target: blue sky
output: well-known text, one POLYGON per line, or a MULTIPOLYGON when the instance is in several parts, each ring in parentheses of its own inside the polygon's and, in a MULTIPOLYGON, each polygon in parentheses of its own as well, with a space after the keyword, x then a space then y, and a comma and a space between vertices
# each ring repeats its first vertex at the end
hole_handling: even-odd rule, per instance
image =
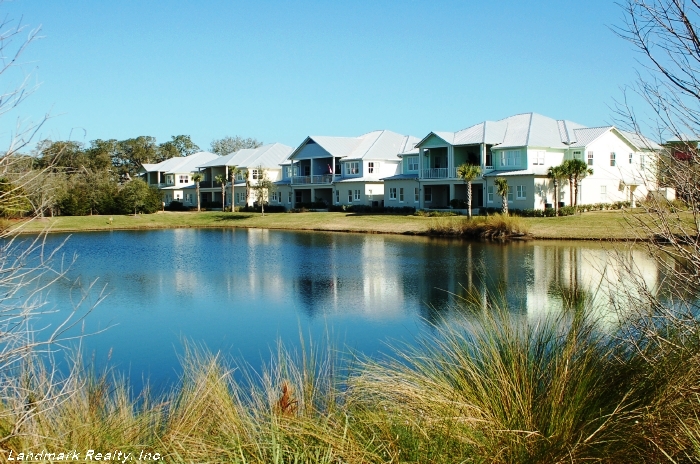
MULTIPOLYGON (((160 143, 177 134, 188 134, 204 150, 214 138, 237 135, 296 146, 308 135, 354 136, 379 128, 422 137, 432 130, 458 130, 488 118, 492 120, 530 111, 591 126, 612 123, 614 100, 622 98, 621 86, 634 83, 635 51, 609 29, 622 21, 622 10, 612 1, 593 0, 521 1, 297 1, 144 1, 18 0, 0 5, 7 17, 19 19, 30 26, 42 26, 43 39, 30 47, 22 58, 21 71, 33 71, 40 87, 19 109, 18 115, 38 119, 47 111, 54 115, 41 130, 40 136, 60 140, 124 139, 141 135, 155 136, 160 143)), ((15 121, 3 118, 4 130, 15 121)))

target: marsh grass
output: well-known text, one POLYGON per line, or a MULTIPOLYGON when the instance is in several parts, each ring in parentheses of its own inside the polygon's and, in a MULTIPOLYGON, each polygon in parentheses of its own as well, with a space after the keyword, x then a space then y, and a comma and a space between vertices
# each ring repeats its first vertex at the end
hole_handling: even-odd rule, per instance
POLYGON ((433 219, 428 228, 429 234, 436 235, 456 236, 480 238, 506 238, 526 235, 528 231, 527 223, 520 217, 497 214, 489 216, 479 216, 470 218, 454 217, 446 217, 433 219))
POLYGON ((17 452, 40 448, 85 450, 91 448, 160 453, 170 462, 310 463, 433 462, 679 462, 697 458, 700 440, 699 359, 696 336, 668 332, 665 345, 637 330, 602 330, 599 323, 584 314, 596 313, 575 303, 556 316, 529 317, 495 307, 464 304, 461 314, 434 327, 432 333, 411 346, 398 347, 388 360, 357 360, 336 351, 330 343, 313 344, 302 339, 299 349, 289 350, 280 344, 271 352, 270 361, 258 371, 187 344, 182 360, 183 374, 177 386, 164 395, 131 392, 127 382, 110 372, 94 373, 78 365, 63 382, 48 379, 53 374, 36 366, 27 366, 24 377, 33 397, 6 395, 0 428, 15 432, 0 447, 17 452), (18 417, 29 407, 34 411, 25 421, 18 417))

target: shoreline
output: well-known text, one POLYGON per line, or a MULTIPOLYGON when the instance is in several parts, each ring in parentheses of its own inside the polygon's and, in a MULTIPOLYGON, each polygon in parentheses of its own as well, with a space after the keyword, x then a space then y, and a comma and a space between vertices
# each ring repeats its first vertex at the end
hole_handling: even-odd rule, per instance
MULTIPOLYGON (((290 213, 267 213, 264 217, 257 213, 225 213, 213 211, 193 212, 165 212, 149 215, 75 216, 63 216, 51 218, 36 218, 21 224, 15 222, 9 227, 16 227, 19 234, 94 232, 118 230, 142 230, 230 228, 380 234, 470 239, 463 236, 430 232, 429 227, 441 221, 467 221, 465 216, 436 217, 320 212, 290 213)), ((647 241, 650 237, 640 237, 629 223, 635 213, 616 211, 597 211, 570 216, 551 218, 517 218, 528 232, 524 235, 505 239, 510 240, 647 241)))

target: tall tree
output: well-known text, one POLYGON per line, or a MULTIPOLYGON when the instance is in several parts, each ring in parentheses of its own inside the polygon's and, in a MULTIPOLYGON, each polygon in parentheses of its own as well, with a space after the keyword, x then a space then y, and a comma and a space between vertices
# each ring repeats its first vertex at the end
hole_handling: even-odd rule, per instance
POLYGON ((216 139, 212 141, 210 151, 220 156, 224 156, 245 148, 259 148, 263 143, 253 138, 242 138, 238 136, 233 137, 227 136, 220 139, 216 139))
POLYGON ((578 192, 581 181, 586 177, 593 174, 593 170, 589 168, 587 164, 582 160, 578 159, 571 159, 563 162, 561 166, 563 171, 569 179, 570 189, 571 189, 570 194, 572 198, 571 206, 577 206, 578 202, 578 192))
POLYGON ((214 180, 218 183, 220 183, 222 200, 222 211, 225 211, 225 200, 226 188, 227 180, 225 176, 223 175, 217 175, 214 180))
POLYGON ((256 200, 260 203, 262 216, 264 216, 264 204, 269 201, 269 194, 275 191, 276 185, 269 179, 267 170, 260 166, 256 168, 257 174, 257 180, 252 184, 251 188, 256 194, 256 200))
POLYGON ((561 165, 559 166, 553 166, 549 168, 547 174, 548 178, 553 179, 554 191, 554 203, 555 215, 559 216, 558 215, 559 203, 559 197, 560 181, 566 178, 566 173, 561 165))
POLYGON ((472 181, 481 175, 481 171, 480 167, 476 165, 466 164, 461 164, 457 169, 457 173, 460 178, 466 183, 467 187, 467 193, 468 215, 469 219, 473 218, 472 217, 472 181))
POLYGON ((200 151, 200 149, 191 139, 189 135, 180 135, 176 136, 172 136, 170 141, 165 142, 159 145, 159 150, 161 153, 161 157, 165 157, 165 159, 180 156, 188 156, 200 151))
POLYGON ((195 184, 197 203, 197 211, 200 212, 201 210, 200 189, 200 182, 202 181, 203 177, 204 176, 200 173, 198 172, 193 174, 192 179, 195 184))
POLYGON ((502 202, 502 212, 504 215, 508 215, 508 203, 507 199, 509 191, 508 183, 506 178, 501 177, 496 177, 494 181, 496 187, 497 195, 501 196, 502 202))

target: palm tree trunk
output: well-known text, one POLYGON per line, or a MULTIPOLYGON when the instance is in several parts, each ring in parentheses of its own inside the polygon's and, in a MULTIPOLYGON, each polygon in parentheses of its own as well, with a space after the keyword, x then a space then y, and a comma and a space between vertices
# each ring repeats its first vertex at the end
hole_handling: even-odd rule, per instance
POLYGON ((570 194, 570 205, 573 206, 574 204, 574 197, 573 199, 574 190, 573 179, 570 178, 569 180, 570 194))
POLYGON ((197 208, 197 212, 201 212, 200 195, 200 185, 198 181, 196 184, 197 208))
POLYGON ((502 196, 502 211, 505 216, 508 216, 508 206, 507 195, 503 195, 505 196, 502 196))
POLYGON ((578 202, 578 194, 579 184, 578 179, 576 179, 574 184, 575 188, 574 201, 574 206, 577 206, 578 202))
POLYGON ((467 184, 467 193, 468 213, 468 218, 471 219, 472 217, 472 188, 471 190, 472 185, 470 181, 467 184))
POLYGON ((222 195, 222 212, 225 211, 225 183, 222 183, 222 187, 221 191, 222 195))
POLYGON ((554 181, 554 202, 555 216, 558 216, 558 183, 556 179, 554 181))

